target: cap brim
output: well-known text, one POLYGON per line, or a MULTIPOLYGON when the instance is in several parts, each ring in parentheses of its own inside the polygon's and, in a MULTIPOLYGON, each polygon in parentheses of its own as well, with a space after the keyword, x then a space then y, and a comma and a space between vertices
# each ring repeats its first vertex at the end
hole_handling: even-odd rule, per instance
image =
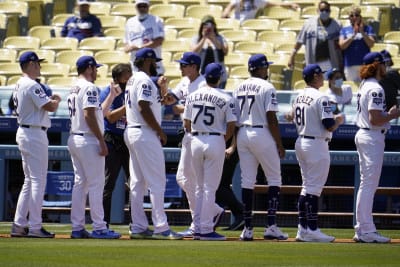
POLYGON ((176 62, 184 64, 189 64, 189 63, 183 60, 173 60, 176 62))
POLYGON ((98 68, 104 65, 102 64, 96 64, 96 68, 98 68))
POLYGON ((163 59, 159 58, 154 59, 157 61, 155 62, 163 61, 161 60, 163 59))

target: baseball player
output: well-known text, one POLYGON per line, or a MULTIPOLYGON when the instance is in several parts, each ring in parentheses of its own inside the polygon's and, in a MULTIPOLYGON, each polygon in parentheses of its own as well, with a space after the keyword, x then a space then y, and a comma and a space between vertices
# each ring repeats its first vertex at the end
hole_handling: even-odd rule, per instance
MULTIPOLYGON (((191 52, 185 52, 180 60, 175 61, 179 63, 183 78, 167 97, 173 97, 173 103, 180 99, 180 104, 176 105, 175 107, 178 112, 182 114, 184 111, 184 107, 187 96, 202 87, 207 86, 204 76, 199 73, 200 72, 201 58, 197 53, 191 52)), ((186 237, 193 237, 194 229, 194 225, 193 221, 195 205, 195 188, 196 186, 194 176, 190 145, 192 136, 190 132, 185 132, 182 141, 181 153, 176 176, 177 182, 185 193, 187 197, 192 218, 192 223, 188 229, 179 233, 186 237)), ((214 209, 214 225, 217 226, 224 211, 225 210, 216 204, 209 207, 209 209, 214 209)))
POLYGON ((379 183, 383 161, 385 142, 385 135, 390 126, 389 121, 400 116, 400 111, 398 107, 392 106, 387 113, 386 110, 385 93, 379 82, 386 74, 385 61, 381 53, 376 52, 370 52, 363 59, 363 64, 360 70, 360 75, 362 79, 357 96, 357 105, 356 124, 359 128, 355 136, 355 143, 359 157, 360 171, 360 186, 357 194, 356 207, 356 220, 354 241, 358 242, 373 243, 389 243, 390 239, 379 234, 376 230, 372 215, 374 195, 379 183))
MULTIPOLYGON (((105 159, 105 183, 103 195, 104 218, 108 226, 110 223, 112 194, 121 168, 124 170, 127 182, 129 175, 129 152, 123 140, 123 134, 126 127, 126 121, 124 100, 126 84, 129 79, 132 75, 132 69, 130 64, 125 64, 121 63, 116 65, 112 70, 112 75, 114 83, 120 87, 123 93, 122 93, 115 98, 105 115, 104 122, 105 129, 104 138, 108 148, 108 154, 105 159)), ((108 86, 100 92, 100 103, 104 102, 111 90, 111 86, 108 86)))
MULTIPOLYGON (((164 40, 164 25, 162 19, 156 16, 149 14, 150 0, 137 0, 135 1, 137 15, 133 17, 128 19, 125 26, 125 38, 124 36, 125 49, 124 47, 125 52, 130 53, 131 59, 132 64, 134 65, 135 57, 135 53, 141 48, 153 48, 158 58, 161 58, 161 46, 164 40)), ((163 74, 165 70, 161 61, 157 63, 157 72, 159 75, 163 74)), ((152 73, 151 76, 155 76, 152 73)))
POLYGON ((281 140, 278 122, 276 116, 278 109, 278 103, 276 97, 276 91, 272 84, 267 81, 268 73, 268 67, 273 62, 268 62, 266 56, 262 54, 255 54, 248 59, 248 69, 251 77, 238 86, 233 94, 236 99, 236 104, 239 108, 238 115, 238 123, 239 129, 237 135, 237 146, 242 174, 242 201, 244 205, 244 214, 245 226, 240 236, 240 240, 247 241, 253 240, 252 212, 253 200, 253 192, 257 173, 258 165, 261 164, 268 181, 269 186, 268 199, 268 221, 264 233, 264 239, 273 239, 284 240, 288 238, 287 234, 282 232, 276 225, 276 212, 278 208, 281 182, 280 159, 284 157, 285 153, 281 140))
POLYGON ((71 217, 72 227, 71 238, 85 238, 116 239, 120 237, 120 234, 108 229, 105 221, 103 220, 104 214, 102 203, 102 197, 104 186, 105 176, 104 172, 105 166, 105 157, 108 153, 108 149, 103 137, 104 127, 103 117, 108 110, 110 105, 116 96, 121 93, 120 88, 112 83, 110 93, 106 100, 100 105, 99 96, 100 90, 93 84, 97 75, 97 68, 103 65, 98 64, 92 56, 82 56, 77 60, 76 64, 78 75, 78 79, 71 89, 68 98, 68 105, 70 114, 71 126, 70 135, 68 139, 68 148, 70 153, 75 175, 74 184, 72 194, 71 217), (92 221, 93 230, 90 235, 85 229, 85 211, 87 195, 89 196, 90 213, 92 221))
POLYGON ((214 214, 213 209, 208 208, 215 206, 215 194, 221 178, 225 154, 225 141, 231 138, 234 133, 236 118, 233 112, 235 107, 234 99, 222 90, 217 89, 223 70, 222 65, 215 63, 207 64, 204 75, 208 86, 197 89, 194 93, 189 95, 186 101, 184 115, 183 113, 185 131, 191 132, 192 136, 190 146, 191 151, 193 168, 195 172, 196 189, 195 198, 194 227, 194 239, 207 240, 226 240, 225 236, 216 233, 214 227, 214 214))
POLYGON ((329 98, 318 90, 323 84, 324 79, 323 72, 318 64, 308 64, 303 71, 303 78, 307 85, 305 89, 297 96, 293 103, 292 112, 293 122, 295 123, 298 135, 295 145, 296 156, 300 166, 302 178, 302 188, 298 202, 299 221, 298 230, 296 237, 296 241, 311 242, 333 242, 335 238, 327 235, 320 231, 317 224, 318 216, 318 199, 326 182, 328 176, 330 163, 329 146, 333 131, 342 123, 344 119, 342 114, 334 115, 330 105, 329 98))
POLYGON ((132 222, 129 230, 131 239, 153 238, 151 239, 181 239, 184 237, 170 230, 164 208, 164 194, 166 185, 165 162, 162 146, 166 144, 167 138, 161 127, 161 96, 165 94, 166 84, 161 84, 161 93, 150 78, 151 73, 156 67, 156 62, 160 60, 151 48, 142 48, 136 52, 134 65, 140 70, 134 74, 127 83, 125 100, 127 124, 127 128, 124 134, 124 140, 128 147, 130 155, 130 171, 131 177, 130 184, 131 216, 132 222), (143 209, 143 199, 146 189, 149 190, 150 198, 152 205, 152 219, 154 227, 154 232, 148 229, 149 224, 145 213, 143 209))
POLYGON ((36 53, 31 51, 27 51, 20 56, 19 61, 22 72, 22 77, 18 80, 13 93, 13 100, 19 126, 16 135, 16 141, 21 154, 24 173, 24 182, 18 199, 14 221, 11 231, 11 237, 28 237, 53 238, 55 234, 47 232, 42 226, 42 205, 45 191, 48 163, 48 146, 47 129, 51 126, 51 122, 48 113, 56 111, 61 100, 60 96, 56 95, 49 97, 40 85, 36 80, 40 75, 40 63, 45 59, 39 59, 36 53))

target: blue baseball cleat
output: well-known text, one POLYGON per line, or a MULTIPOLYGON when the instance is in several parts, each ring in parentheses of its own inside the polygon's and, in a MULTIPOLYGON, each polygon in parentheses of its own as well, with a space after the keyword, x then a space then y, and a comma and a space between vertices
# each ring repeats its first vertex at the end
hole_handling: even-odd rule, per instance
POLYGON ((102 229, 104 230, 96 230, 92 231, 91 238, 98 239, 117 239, 121 237, 121 234, 112 230, 106 229, 102 229))

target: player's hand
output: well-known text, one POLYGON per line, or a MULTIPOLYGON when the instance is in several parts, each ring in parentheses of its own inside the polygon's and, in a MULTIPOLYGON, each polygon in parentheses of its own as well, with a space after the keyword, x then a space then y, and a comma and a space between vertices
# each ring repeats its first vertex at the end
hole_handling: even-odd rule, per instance
POLYGON ((167 135, 162 131, 158 133, 160 140, 160 141, 163 146, 166 145, 167 141, 167 135))
POLYGON ((100 156, 104 156, 104 157, 108 155, 108 148, 104 140, 100 141, 100 149, 99 154, 100 156))
POLYGON ((60 102, 61 101, 61 97, 57 94, 52 94, 54 95, 50 96, 50 99, 60 102))
POLYGON ((398 108, 396 107, 398 106, 393 105, 395 106, 392 106, 388 112, 388 116, 392 118, 392 119, 396 118, 400 116, 400 109, 398 108))
POLYGON ((286 152, 283 146, 279 145, 277 145, 278 153, 280 158, 283 159, 285 156, 286 152))
POLYGON ((228 159, 230 158, 235 151, 235 147, 230 146, 230 147, 225 150, 225 158, 228 159))
POLYGON ((290 69, 293 69, 295 64, 295 56, 296 55, 292 54, 289 59, 288 66, 290 69))
POLYGON ((334 118, 337 124, 339 125, 343 124, 345 119, 343 114, 340 113, 340 114, 335 115, 334 118))
POLYGON ((175 103, 176 101, 175 97, 168 93, 164 95, 161 102, 164 105, 171 105, 175 103))
POLYGON ((293 121, 293 113, 291 112, 289 112, 285 114, 284 117, 286 121, 291 122, 293 121))
POLYGON ((110 93, 113 98, 114 98, 122 93, 122 89, 120 87, 118 83, 111 82, 110 89, 110 93))

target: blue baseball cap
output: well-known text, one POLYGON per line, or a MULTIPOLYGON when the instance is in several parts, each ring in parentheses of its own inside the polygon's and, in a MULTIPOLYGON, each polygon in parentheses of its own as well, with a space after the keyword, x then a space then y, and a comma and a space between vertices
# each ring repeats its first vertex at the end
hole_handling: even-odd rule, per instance
POLYGON ((258 68, 263 68, 267 67, 271 64, 274 63, 268 61, 266 56, 263 54, 255 54, 251 56, 248 61, 248 67, 250 71, 254 70, 258 68))
POLYGON ((95 66, 97 68, 103 66, 102 64, 98 64, 94 58, 95 57, 89 56, 82 56, 77 60, 76 65, 76 67, 79 68, 86 68, 90 66, 95 66))
POLYGON ((138 50, 137 51, 135 55, 136 58, 142 58, 144 59, 149 58, 157 60, 155 61, 160 61, 163 59, 157 58, 157 57, 153 49, 149 48, 142 48, 138 50))
POLYGON ((19 61, 20 65, 27 63, 31 61, 36 62, 41 62, 46 60, 44 59, 40 59, 36 53, 32 51, 26 51, 20 56, 19 61))
POLYGON ((325 73, 318 64, 308 64, 303 70, 303 78, 305 79, 307 77, 313 76, 315 74, 325 73))
POLYGON ((335 73, 340 72, 340 70, 336 68, 332 68, 326 72, 325 75, 327 80, 331 79, 335 73))
POLYGON ((174 60, 177 62, 188 65, 195 64, 199 66, 200 66, 201 62, 201 58, 200 57, 197 53, 191 52, 185 52, 180 60, 174 60))
POLYGON ((383 63, 387 60, 384 59, 382 54, 378 52, 371 52, 367 54, 366 54, 363 59, 363 64, 366 65, 371 64, 375 62, 383 63))
POLYGON ((219 78, 221 77, 223 73, 223 69, 221 65, 217 63, 211 63, 207 65, 205 69, 204 76, 207 78, 219 78))
POLYGON ((90 5, 92 1, 93 3, 94 1, 94 0, 77 0, 77 5, 90 5))

